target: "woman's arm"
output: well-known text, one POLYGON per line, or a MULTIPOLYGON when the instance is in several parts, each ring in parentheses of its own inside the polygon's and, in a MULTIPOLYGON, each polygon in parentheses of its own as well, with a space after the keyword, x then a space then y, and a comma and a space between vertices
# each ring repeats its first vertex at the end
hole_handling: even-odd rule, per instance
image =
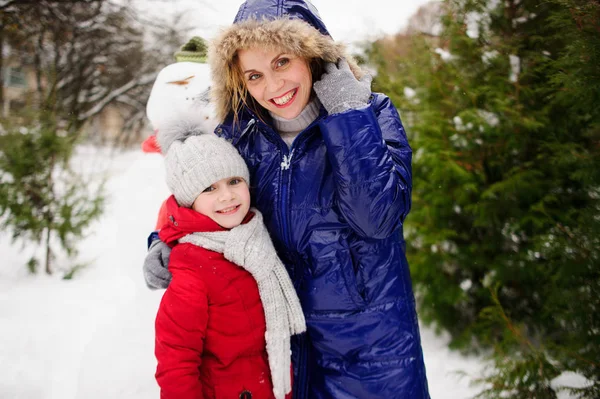
POLYGON ((199 370, 202 360, 202 354, 208 319, 208 304, 206 287, 190 265, 183 261, 187 256, 187 250, 179 252, 179 248, 174 248, 170 266, 173 277, 162 299, 157 315, 155 325, 156 332, 155 345, 155 354, 158 362, 156 374, 156 378, 161 390, 161 399, 203 399, 202 387, 199 377, 199 370))
POLYGON ((408 143, 403 126, 397 111, 388 97, 380 94, 374 94, 370 105, 357 109, 350 109, 340 113, 330 115, 323 120, 320 125, 328 151, 329 160, 334 169, 337 188, 337 204, 350 225, 361 236, 373 238, 384 238, 392 235, 402 223, 410 209, 412 184, 411 167, 412 151, 408 143))
POLYGON ((143 273, 146 284, 151 289, 162 289, 167 288, 171 279, 171 274, 168 269, 169 257, 172 249, 159 238, 159 230, 168 223, 168 215, 166 205, 167 199, 161 205, 158 215, 155 231, 152 232, 147 239, 148 251, 143 264, 143 273))

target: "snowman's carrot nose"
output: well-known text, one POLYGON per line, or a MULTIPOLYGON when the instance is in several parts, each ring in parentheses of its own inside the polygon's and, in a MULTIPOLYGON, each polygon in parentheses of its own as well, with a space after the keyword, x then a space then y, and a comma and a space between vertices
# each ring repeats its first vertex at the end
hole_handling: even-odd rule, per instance
POLYGON ((182 85, 186 85, 190 83, 189 81, 196 76, 192 75, 184 79, 175 81, 167 82, 165 83, 169 84, 182 85))

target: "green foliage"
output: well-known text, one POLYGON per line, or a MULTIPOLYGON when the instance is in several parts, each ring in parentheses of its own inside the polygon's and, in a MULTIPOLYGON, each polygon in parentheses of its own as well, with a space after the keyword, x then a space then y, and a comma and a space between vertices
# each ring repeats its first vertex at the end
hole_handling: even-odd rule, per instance
MULTIPOLYGON (((31 121, 30 127, 20 126, 9 126, 6 132, 0 136, 0 224, 11 232, 14 240, 19 238, 26 241, 32 241, 43 246, 46 252, 45 269, 47 273, 52 273, 50 263, 53 256, 53 239, 57 241, 69 257, 76 254, 75 245, 77 239, 82 237, 87 226, 101 215, 104 202, 102 182, 84 182, 82 175, 75 172, 68 164, 75 145, 73 138, 53 124, 49 117, 31 121)), ((36 272, 39 261, 33 258, 28 262, 28 268, 32 273, 36 272)))
POLYGON ((37 272, 39 266, 39 262, 36 258, 32 257, 27 263, 27 267, 29 272, 32 274, 38 273, 37 272))
POLYGON ((493 348, 493 367, 480 382, 489 384, 481 398, 553 398, 562 388, 549 383, 564 371, 572 371, 588 379, 591 385, 570 391, 581 399, 600 397, 600 191, 600 3, 587 0, 509 0, 505 2, 458 0, 445 2, 441 37, 398 35, 393 42, 379 41, 367 50, 369 60, 379 68, 374 89, 388 93, 403 116, 414 152, 413 208, 406 222, 408 252, 422 319, 452 334, 452 346, 465 350, 493 348))
POLYGON ((71 267, 63 276, 63 280, 72 280, 75 276, 78 273, 89 265, 88 263, 80 263, 82 264, 77 264, 71 267))
POLYGON ((556 393, 549 383, 560 374, 559 368, 548 360, 547 351, 539 342, 535 343, 530 340, 526 325, 516 325, 505 312, 498 299, 498 291, 499 285, 490 291, 493 303, 490 307, 483 309, 480 315, 482 321, 478 324, 477 329, 495 330, 503 333, 501 339, 491 343, 494 347, 493 357, 494 363, 484 371, 484 376, 478 379, 473 383, 485 385, 485 389, 476 398, 512 398, 517 399, 540 398, 557 398, 556 393))

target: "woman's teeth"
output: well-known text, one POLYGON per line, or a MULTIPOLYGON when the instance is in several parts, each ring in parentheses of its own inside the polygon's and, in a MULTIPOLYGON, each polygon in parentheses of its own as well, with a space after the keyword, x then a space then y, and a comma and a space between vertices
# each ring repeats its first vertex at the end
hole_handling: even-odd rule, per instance
POLYGON ((295 93, 295 89, 294 91, 291 91, 287 94, 281 97, 273 99, 273 102, 278 105, 284 105, 291 100, 295 93))

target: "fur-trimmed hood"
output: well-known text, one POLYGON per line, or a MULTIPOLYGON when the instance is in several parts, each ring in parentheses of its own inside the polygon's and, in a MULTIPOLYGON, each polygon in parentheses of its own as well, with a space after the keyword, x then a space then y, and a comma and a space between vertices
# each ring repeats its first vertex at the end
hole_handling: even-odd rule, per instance
POLYGON ((327 62, 334 62, 343 57, 347 59, 355 76, 360 79, 363 73, 354 60, 347 52, 343 44, 334 42, 311 3, 303 1, 267 0, 247 0, 240 8, 233 25, 226 29, 212 41, 208 57, 213 78, 212 99, 215 105, 218 119, 224 120, 232 110, 232 99, 235 94, 234 79, 234 58, 238 50, 256 47, 272 50, 282 50, 307 59, 319 58, 327 62))

